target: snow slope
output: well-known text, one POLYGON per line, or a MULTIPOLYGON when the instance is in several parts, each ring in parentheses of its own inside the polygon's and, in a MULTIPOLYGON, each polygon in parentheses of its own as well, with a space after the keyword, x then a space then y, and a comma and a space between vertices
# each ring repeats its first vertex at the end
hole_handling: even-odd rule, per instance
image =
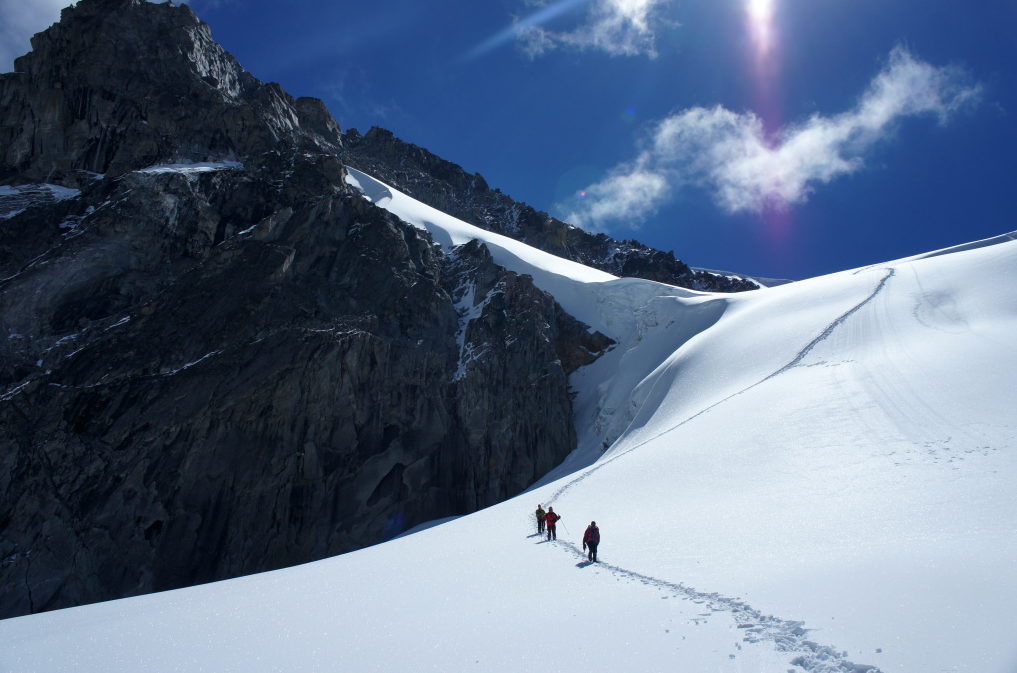
POLYGON ((0 622, 0 671, 662 671, 743 673, 862 671, 1014 673, 1017 669, 1017 636, 1012 606, 1017 605, 1017 385, 1017 243, 1012 236, 735 296, 695 293, 641 280, 612 278, 449 218, 360 173, 350 172, 367 197, 431 234, 446 247, 480 237, 500 264, 527 274, 577 317, 619 341, 613 352, 575 375, 580 446, 568 462, 529 493, 483 511, 379 546, 304 566, 187 589, 0 622), (531 513, 540 502, 563 514, 557 543, 532 536, 531 513), (603 533, 599 565, 584 564, 576 546, 589 520, 596 519, 603 533))

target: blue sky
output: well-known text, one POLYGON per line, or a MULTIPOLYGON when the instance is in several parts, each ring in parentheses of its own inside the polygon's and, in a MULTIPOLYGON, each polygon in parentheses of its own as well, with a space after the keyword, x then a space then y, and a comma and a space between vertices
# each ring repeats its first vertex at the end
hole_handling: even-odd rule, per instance
MULTIPOLYGON (((1010 0, 552 0, 375 0, 368 2, 197 0, 192 5, 220 42, 260 79, 280 82, 290 93, 323 98, 343 128, 381 126, 462 166, 519 200, 589 228, 670 250, 691 265, 775 277, 800 278, 879 262, 1017 229, 1013 215, 1017 158, 1017 4, 1010 0)), ((11 48, 23 3, 0 0, 5 55, 11 48)))

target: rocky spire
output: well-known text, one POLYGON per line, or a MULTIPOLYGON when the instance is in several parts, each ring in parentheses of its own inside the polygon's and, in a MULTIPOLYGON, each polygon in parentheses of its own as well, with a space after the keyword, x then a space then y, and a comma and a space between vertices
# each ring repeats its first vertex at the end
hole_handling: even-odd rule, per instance
POLYGON ((161 162, 181 162, 247 158, 290 147, 306 151, 336 151, 341 143, 338 127, 319 100, 294 99, 275 83, 262 84, 211 38, 211 30, 185 5, 155 4, 140 0, 84 0, 63 10, 61 21, 32 38, 33 51, 15 61, 15 72, 0 77, 0 181, 74 181, 75 171, 116 174, 161 162))

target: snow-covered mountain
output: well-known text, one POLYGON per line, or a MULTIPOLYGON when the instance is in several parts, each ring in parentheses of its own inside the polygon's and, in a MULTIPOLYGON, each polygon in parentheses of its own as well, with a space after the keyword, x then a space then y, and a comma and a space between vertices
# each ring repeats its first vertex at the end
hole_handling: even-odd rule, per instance
POLYGON ((386 540, 422 522, 465 514, 516 495, 552 470, 577 447, 576 422, 569 376, 610 349, 614 340, 578 320, 526 276, 500 266, 480 242, 452 249, 361 198, 345 181, 347 164, 364 167, 429 203, 453 210, 470 222, 601 271, 703 289, 733 291, 756 289, 752 280, 692 270, 672 253, 581 231, 487 186, 483 178, 379 129, 343 133, 321 100, 292 97, 277 84, 260 81, 212 39, 211 29, 187 6, 134 0, 82 0, 62 10, 60 21, 32 38, 33 49, 0 77, 0 425, 0 615, 10 617, 218 580, 317 560, 386 540))
POLYGON ((518 494, 558 464, 577 446, 568 376, 613 343, 571 317, 530 279, 497 266, 480 244, 442 253, 428 235, 364 200, 346 183, 339 128, 320 100, 292 98, 276 84, 260 82, 212 40, 210 29, 187 7, 133 0, 82 0, 61 13, 61 21, 33 38, 33 51, 16 61, 17 72, 0 74, 0 432, 0 618, 186 586, 299 564, 374 544, 428 520, 468 513, 518 494))
POLYGON ((580 320, 618 341, 611 352, 573 374, 580 445, 563 467, 521 497, 381 545, 298 567, 191 588, 0 621, 0 671, 78 671, 667 671, 761 673, 861 671, 1012 673, 1017 669, 1012 607, 1017 601, 1017 421, 1017 349, 1017 238, 1013 235, 740 295, 704 294, 638 279, 615 278, 476 228, 424 205, 361 172, 347 178, 368 199, 448 246, 481 239, 497 263, 526 275, 580 320), (532 512, 540 502, 562 514, 557 543, 536 536, 532 512), (600 563, 588 564, 577 545, 591 519, 601 527, 600 563))

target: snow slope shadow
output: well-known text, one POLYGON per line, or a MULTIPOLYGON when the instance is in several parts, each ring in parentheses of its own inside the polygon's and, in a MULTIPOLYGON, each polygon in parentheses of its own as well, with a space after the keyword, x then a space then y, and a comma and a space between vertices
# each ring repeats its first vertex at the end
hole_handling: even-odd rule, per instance
POLYGON ((370 177, 351 167, 347 167, 348 174, 354 183, 357 189, 361 191, 366 198, 376 205, 384 208, 392 199, 393 195, 391 190, 385 185, 379 181, 370 178, 370 177))

